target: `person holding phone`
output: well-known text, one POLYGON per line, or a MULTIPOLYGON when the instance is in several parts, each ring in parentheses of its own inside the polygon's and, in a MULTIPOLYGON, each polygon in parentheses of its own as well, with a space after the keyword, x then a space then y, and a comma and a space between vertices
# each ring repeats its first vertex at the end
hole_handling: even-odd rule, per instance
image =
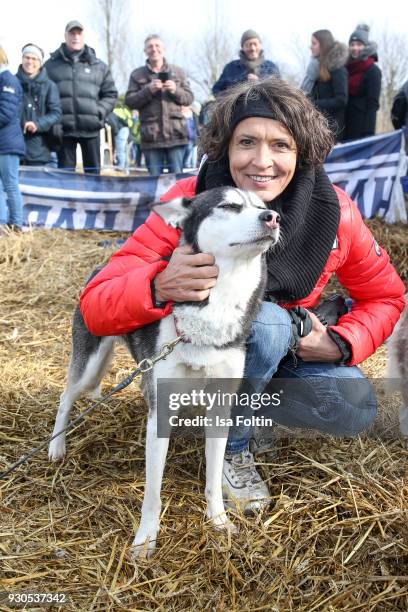
POLYGON ((183 172, 183 159, 185 147, 188 142, 187 128, 182 111, 182 106, 189 106, 193 101, 194 97, 184 71, 179 67, 172 64, 168 64, 164 56, 164 44, 158 35, 154 34, 147 37, 144 44, 144 51, 147 57, 146 64, 136 69, 131 73, 127 92, 125 98, 125 103, 128 107, 139 111, 141 138, 141 148, 150 174, 154 176, 162 174, 166 166, 170 172, 179 173, 183 172))

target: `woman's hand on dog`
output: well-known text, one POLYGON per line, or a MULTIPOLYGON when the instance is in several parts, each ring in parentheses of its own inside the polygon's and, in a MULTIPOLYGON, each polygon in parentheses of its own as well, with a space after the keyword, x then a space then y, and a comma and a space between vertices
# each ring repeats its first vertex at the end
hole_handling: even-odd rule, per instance
POLYGON ((308 311, 312 324, 312 329, 309 334, 299 339, 296 353, 303 361, 328 362, 337 363, 342 357, 340 350, 336 344, 327 333, 327 328, 322 324, 314 313, 308 311))
POLYGON ((173 302, 196 301, 202 301, 208 298, 211 288, 215 286, 219 270, 215 263, 215 259, 213 255, 206 253, 202 253, 194 254, 190 246, 185 245, 175 249, 167 266, 161 273, 157 274, 154 281, 156 302, 160 302, 175 301, 173 302))

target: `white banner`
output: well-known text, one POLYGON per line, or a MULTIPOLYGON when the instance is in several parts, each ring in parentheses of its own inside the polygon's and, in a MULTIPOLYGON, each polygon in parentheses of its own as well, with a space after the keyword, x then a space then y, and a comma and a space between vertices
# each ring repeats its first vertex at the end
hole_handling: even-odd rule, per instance
MULTIPOLYGON (((159 177, 142 176, 134 177, 128 176, 124 177, 84 174, 59 170, 47 166, 43 168, 25 167, 20 168, 20 186, 24 203, 24 223, 35 227, 127 231, 131 232, 145 220, 149 213, 149 204, 156 201, 183 175, 166 174, 159 177)), ((389 223, 398 221, 407 222, 407 216, 401 178, 406 172, 403 130, 335 146, 324 165, 332 182, 344 189, 355 201, 364 217, 369 218, 380 215, 389 223)))

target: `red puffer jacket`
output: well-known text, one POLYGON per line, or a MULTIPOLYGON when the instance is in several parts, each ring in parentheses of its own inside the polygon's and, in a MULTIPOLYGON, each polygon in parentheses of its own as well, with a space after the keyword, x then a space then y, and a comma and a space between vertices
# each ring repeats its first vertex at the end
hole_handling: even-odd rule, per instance
MULTIPOLYGON (((281 305, 287 308, 298 304, 308 309, 316 305, 323 289, 334 272, 353 300, 353 306, 351 312, 341 317, 337 325, 331 328, 350 343, 352 351, 351 365, 359 363, 371 355, 391 333, 405 304, 403 296, 405 287, 389 260, 387 253, 378 246, 352 200, 340 189, 335 187, 340 202, 341 214, 336 243, 319 279, 310 295, 300 301, 281 305)), ((117 253, 112 256, 108 264, 87 285, 80 298, 80 306, 87 328, 95 335, 121 335, 168 315, 171 311, 171 303, 167 303, 164 308, 157 308, 152 304, 151 280, 168 265, 162 258, 170 257, 179 240, 180 232, 166 225, 157 214, 151 213, 144 224, 138 228, 117 253)), ((195 193, 196 177, 182 179, 168 191, 161 200, 166 201, 176 197, 192 197, 195 193)))

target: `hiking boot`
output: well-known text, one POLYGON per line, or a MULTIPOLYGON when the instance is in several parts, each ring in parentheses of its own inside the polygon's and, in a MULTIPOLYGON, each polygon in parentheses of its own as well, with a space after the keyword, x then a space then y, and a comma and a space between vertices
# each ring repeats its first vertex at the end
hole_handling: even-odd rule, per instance
POLYGON ((223 470, 222 486, 224 499, 226 507, 236 510, 240 510, 245 514, 251 514, 264 508, 270 504, 270 494, 267 486, 255 468, 253 453, 246 449, 238 453, 230 454, 225 455, 223 470))

